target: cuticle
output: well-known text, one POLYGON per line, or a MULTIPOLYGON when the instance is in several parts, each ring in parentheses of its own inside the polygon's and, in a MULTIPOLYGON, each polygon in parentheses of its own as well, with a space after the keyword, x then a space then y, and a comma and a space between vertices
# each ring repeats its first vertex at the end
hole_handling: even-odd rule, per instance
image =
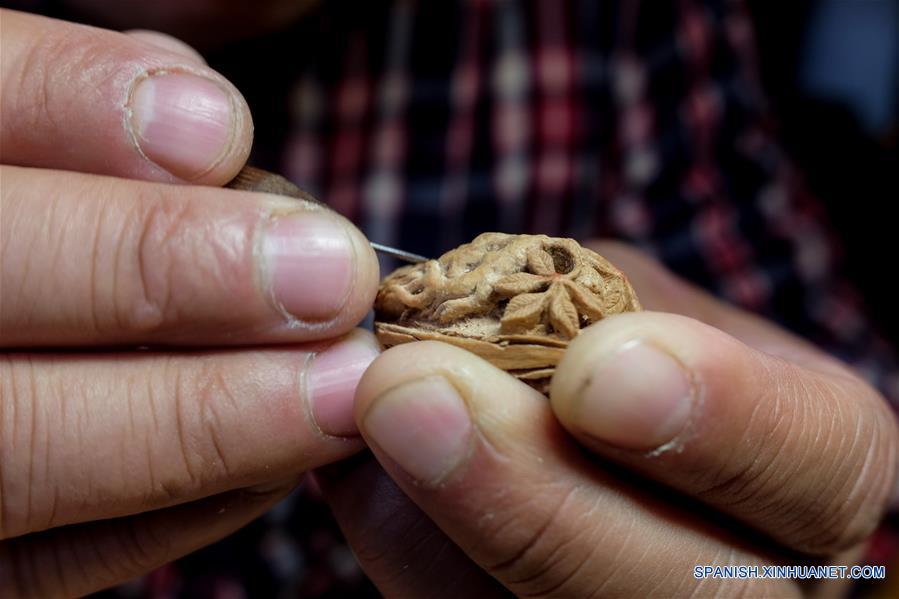
POLYGON ((644 453, 645 458, 655 458, 667 453, 681 453, 684 449, 686 442, 694 436, 697 422, 701 418, 701 414, 705 401, 705 388, 696 372, 685 364, 675 352, 671 351, 663 345, 650 340, 647 344, 662 352, 674 361, 687 381, 689 389, 689 406, 687 418, 683 426, 674 437, 659 446, 644 453))
POLYGON ((351 249, 353 262, 350 282, 344 296, 339 303, 335 312, 335 319, 339 317, 344 308, 346 307, 353 292, 357 286, 359 276, 360 258, 357 243, 346 227, 341 227, 342 232, 351 249))
MULTIPOLYGON (((655 458, 661 455, 674 452, 679 453, 683 450, 685 443, 694 435, 696 422, 700 418, 700 414, 705 398, 704 387, 695 372, 691 369, 672 351, 664 345, 651 338, 641 336, 630 339, 619 347, 607 358, 601 361, 595 370, 599 370, 601 366, 613 360, 620 355, 642 344, 651 347, 669 357, 677 364, 678 368, 687 380, 689 389, 689 399, 690 405, 686 422, 678 433, 668 441, 650 450, 637 451, 647 458, 655 458)), ((593 378, 592 374, 584 378, 579 385, 575 393, 576 401, 571 410, 575 414, 583 402, 586 389, 592 382, 593 378)), ((608 443, 583 430, 583 434, 604 445, 608 443)), ((617 451, 633 451, 615 447, 617 451)))

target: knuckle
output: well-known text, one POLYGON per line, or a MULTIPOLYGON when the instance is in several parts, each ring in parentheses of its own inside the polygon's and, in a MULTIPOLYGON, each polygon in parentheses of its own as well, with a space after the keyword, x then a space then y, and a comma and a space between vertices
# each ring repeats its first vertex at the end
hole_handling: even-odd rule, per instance
POLYGON ((205 467, 215 479, 230 479, 237 469, 232 466, 233 458, 229 456, 228 448, 230 444, 225 441, 227 422, 239 418, 240 402, 236 392, 228 380, 221 365, 209 361, 202 369, 197 381, 197 396, 202 444, 201 444, 205 467))
POLYGON ((576 594, 582 590, 576 575, 593 557, 593 549, 598 546, 594 541, 598 527, 595 517, 595 510, 584 505, 584 498, 580 486, 570 486, 566 489, 550 488, 534 494, 526 501, 507 505, 505 510, 496 510, 506 515, 503 519, 487 518, 482 520, 485 538, 508 539, 499 555, 492 555, 493 561, 485 561, 489 573, 503 582, 518 596, 535 597, 562 596, 576 594))
POLYGON ((760 497, 766 497, 770 488, 778 483, 779 471, 788 463, 778 459, 784 452, 798 421, 797 416, 786 404, 787 389, 782 385, 775 389, 768 389, 755 400, 752 411, 726 454, 716 454, 715 467, 703 469, 696 473, 698 486, 697 498, 736 509, 756 504, 760 497))
POLYGON ((70 112, 68 95, 72 81, 81 81, 85 73, 96 73, 110 54, 108 40, 98 34, 82 28, 62 28, 49 35, 33 36, 17 63, 11 99, 12 107, 23 130, 46 130, 48 126, 62 130, 66 125, 62 116, 70 112))
POLYGON ((872 399, 842 412, 839 424, 844 432, 840 437, 838 457, 831 466, 828 491, 822 494, 826 498, 818 514, 813 508, 811 515, 817 526, 809 525, 804 530, 803 548, 815 553, 832 554, 857 545, 872 534, 886 510, 895 481, 899 444, 897 440, 895 418, 883 400, 870 389, 867 395, 872 399))
POLYGON ((127 212, 125 225, 117 229, 116 253, 129 258, 115 266, 126 271, 115 278, 122 287, 115 290, 116 303, 117 327, 150 335, 164 332, 177 315, 177 307, 174 301, 178 263, 179 243, 184 226, 186 207, 181 203, 167 200, 163 193, 152 186, 141 186, 134 189, 138 196, 132 209, 127 212))
POLYGON ((116 279, 123 288, 116 290, 118 326, 142 333, 142 337, 184 336, 184 326, 203 326, 213 322, 220 324, 223 310, 233 315, 235 301, 253 299, 257 289, 252 281, 253 249, 252 241, 257 221, 241 208, 226 216, 210 212, 210 205, 202 200, 202 192, 192 195, 190 190, 180 190, 174 195, 169 189, 149 184, 138 184, 129 189, 137 196, 132 209, 127 212, 125 225, 120 227, 119 254, 128 257, 115 266, 123 271, 116 279))
POLYGON ((50 106, 51 99, 50 84, 52 70, 51 66, 56 62, 62 47, 68 45, 65 37, 41 36, 36 38, 32 44, 26 48, 17 66, 17 71, 14 85, 5 91, 11 92, 7 97, 17 118, 24 130, 33 129, 44 129, 46 121, 55 125, 55 115, 50 106))
POLYGON ((228 382, 222 366, 211 358, 189 366, 168 360, 163 370, 164 387, 170 395, 172 427, 170 447, 174 455, 173 459, 181 467, 166 467, 162 476, 150 476, 154 497, 167 502, 179 501, 212 487, 217 487, 234 475, 233 458, 229 450, 230 444, 224 441, 226 420, 235 420, 225 412, 239 410, 238 401, 228 382))
POLYGON ((813 379, 779 361, 778 374, 764 378, 775 383, 756 399, 753 409, 728 453, 716 454, 714 467, 697 473, 697 498, 737 514, 791 548, 813 554, 832 554, 860 542, 872 533, 885 509, 895 476, 898 444, 894 417, 882 399, 874 398, 874 407, 867 405, 874 392, 869 389, 860 390, 861 381, 848 378, 843 388, 831 381, 813 379))

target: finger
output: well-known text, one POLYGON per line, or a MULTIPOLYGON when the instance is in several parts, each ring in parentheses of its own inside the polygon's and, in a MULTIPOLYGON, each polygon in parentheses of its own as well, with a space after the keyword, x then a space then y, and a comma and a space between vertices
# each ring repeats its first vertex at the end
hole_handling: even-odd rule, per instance
POLYGON ((486 599, 493 597, 507 597, 509 593, 462 552, 402 491, 369 454, 363 455, 317 470, 315 477, 345 537, 365 573, 384 597, 414 597, 436 599, 441 598, 474 597, 486 599))
POLYGON ((612 317, 586 329, 571 343, 556 370, 551 387, 552 406, 560 421, 584 444, 746 522, 793 549, 818 554, 830 554, 867 538, 881 518, 894 480, 899 444, 894 417, 877 393, 852 375, 810 370, 753 349, 717 329, 685 317, 661 313, 642 313, 612 317))
POLYGON ((166 182, 192 182, 219 186, 232 179, 246 161, 252 141, 252 122, 246 102, 232 84, 192 56, 144 42, 127 35, 8 10, 2 10, 2 54, 0 74, 2 122, 0 129, 0 160, 6 164, 79 171, 166 182))
POLYGON ((333 337, 351 329, 370 309, 377 289, 378 263, 367 241, 355 227, 339 215, 308 202, 267 195, 201 187, 176 186, 35 169, 1 167, 3 183, 0 193, 0 265, 4 302, 0 317, 3 346, 30 346, 101 344, 245 344, 272 341, 298 341, 333 337))
MULTIPOLYGON (((762 564, 766 560, 746 549, 727 533, 696 521, 633 487, 626 487, 608 472, 588 462, 557 423, 543 395, 466 351, 432 341, 392 347, 372 364, 361 381, 356 396, 356 418, 367 444, 397 484, 465 553, 517 595, 598 596, 679 596, 689 592, 701 596, 719 591, 720 580, 694 581, 693 569, 696 564, 762 564)), ((727 590, 749 596, 760 591, 757 580, 742 580, 727 590)), ((783 595, 796 594, 790 582, 778 581, 773 589, 783 595)))
POLYGON ((159 48, 181 55, 201 65, 207 65, 206 61, 200 53, 188 44, 170 35, 157 31, 142 29, 134 29, 124 32, 130 37, 152 45, 159 48))
POLYGON ((361 330, 336 343, 300 349, 184 354, 156 354, 146 353, 72 356, 47 354, 7 355, 0 369, 2 400, 0 404, 0 539, 77 522, 127 515, 177 504, 233 489, 285 478, 350 455, 362 447, 355 430, 340 426, 352 423, 352 399, 358 379, 379 350, 372 335, 361 330))
POLYGON ((188 504, 133 516, 62 528, 0 542, 0 597, 79 597, 136 577, 226 536, 259 516, 281 499, 294 487, 293 483, 283 483, 262 489, 245 489, 229 492, 188 504))

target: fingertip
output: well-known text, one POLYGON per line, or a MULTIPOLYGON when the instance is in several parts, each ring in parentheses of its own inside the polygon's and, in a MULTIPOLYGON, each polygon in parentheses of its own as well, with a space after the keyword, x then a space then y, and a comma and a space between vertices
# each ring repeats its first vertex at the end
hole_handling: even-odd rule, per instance
POLYGON ((183 66, 175 68, 153 68, 134 79, 126 106, 126 126, 136 148, 145 159, 185 182, 217 186, 222 185, 232 179, 246 162, 252 145, 253 125, 248 105, 240 92, 229 82, 217 74, 201 67, 193 68, 183 66))
POLYGON ((547 412, 545 396, 472 353, 436 340, 398 345, 387 350, 372 363, 360 382, 356 395, 355 417, 363 436, 399 465, 418 485, 439 486, 461 471, 477 446, 490 446, 492 452, 519 452, 521 440, 547 412))
POLYGON ((354 412, 357 423, 361 422, 371 403, 380 395, 391 388, 416 379, 433 375, 440 372, 435 366, 444 354, 445 344, 432 341, 423 341, 394 346, 386 349, 372 362, 360 380, 355 397, 354 412))
POLYGON ((353 414, 354 397, 360 378, 371 363, 380 354, 380 346, 372 333, 362 329, 355 329, 348 334, 314 356, 307 365, 305 376, 305 392, 309 399, 311 416, 317 427, 323 434, 339 437, 351 437, 360 435, 353 414))
POLYGON ((354 325, 362 320, 372 310, 380 282, 380 263, 370 242, 358 227, 341 215, 334 213, 336 217, 346 226, 352 247, 353 259, 352 291, 349 296, 346 308, 354 325))
POLYGON ((268 295, 275 309, 282 313, 294 328, 301 328, 324 337, 347 332, 360 322, 371 309, 377 289, 379 277, 379 264, 368 241, 354 225, 340 215, 310 203, 271 196, 272 213, 262 227, 258 250, 259 265, 264 293, 268 295))
POLYGON ((701 394, 701 379, 695 370, 696 346, 702 343, 713 329, 691 319, 671 314, 644 312, 612 316, 588 328, 570 344, 557 368, 550 387, 550 404, 562 424, 576 436, 622 448, 643 451, 666 447, 683 433, 689 422, 701 394))
POLYGON ((438 485, 455 471, 470 452, 473 426, 469 409, 459 391, 445 376, 436 374, 399 384, 379 394, 368 406, 361 416, 360 429, 368 442, 395 462, 408 475, 419 484, 432 487, 438 485))
POLYGON ((811 554, 829 554, 867 538, 883 511, 895 471, 897 436, 895 426, 882 398, 862 381, 845 370, 836 371, 827 361, 817 358, 811 367, 760 351, 709 325, 680 315, 647 312, 612 317, 588 328, 572 343, 558 366, 551 388, 551 404, 560 422, 584 445, 751 524, 787 547, 811 554), (671 391, 683 399, 686 388, 688 409, 679 427, 671 426, 660 398, 671 391), (645 353, 628 365, 614 362, 636 343, 659 350, 672 359, 667 366, 645 353), (688 386, 662 382, 676 377, 678 369, 684 373, 688 386))
POLYGON ((239 90, 227 79, 209 67, 201 54, 192 47, 179 39, 161 32, 140 29, 124 32, 127 37, 153 49, 152 53, 140 60, 146 65, 145 70, 132 80, 126 107, 128 133, 142 157, 182 182, 220 187, 232 179, 247 162, 253 142, 253 120, 248 104, 239 90))

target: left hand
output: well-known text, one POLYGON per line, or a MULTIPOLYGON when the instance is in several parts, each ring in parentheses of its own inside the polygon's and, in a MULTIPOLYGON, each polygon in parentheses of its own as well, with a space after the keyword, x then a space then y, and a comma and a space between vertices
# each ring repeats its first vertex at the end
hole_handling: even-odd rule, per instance
POLYGON ((398 346, 383 353, 366 372, 356 394, 356 418, 364 438, 391 480, 373 463, 319 475, 323 489, 367 573, 386 596, 491 596, 509 593, 526 596, 630 596, 704 594, 799 596, 809 589, 793 580, 695 580, 696 565, 763 565, 826 562, 849 565, 882 516, 894 483, 899 441, 895 419, 882 397, 843 365, 781 329, 709 297, 633 251, 614 243, 598 249, 628 273, 643 302, 652 312, 613 316, 584 330, 568 349, 553 378, 550 399, 464 350, 431 341, 398 346))

